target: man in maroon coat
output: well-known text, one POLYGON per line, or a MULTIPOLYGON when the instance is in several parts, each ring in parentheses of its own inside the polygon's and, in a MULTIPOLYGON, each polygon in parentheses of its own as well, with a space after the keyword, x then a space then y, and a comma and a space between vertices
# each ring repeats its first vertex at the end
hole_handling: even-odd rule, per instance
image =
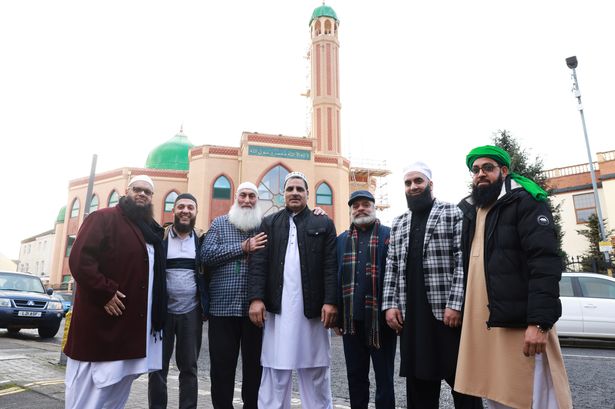
POLYGON ((71 251, 69 265, 77 286, 70 329, 64 351, 68 358, 66 374, 66 408, 100 407, 106 401, 106 407, 123 408, 128 398, 132 382, 141 374, 161 369, 162 351, 161 333, 166 313, 166 294, 162 245, 162 229, 152 218, 153 181, 147 176, 142 175, 131 178, 126 193, 115 207, 95 211, 84 220, 71 251))

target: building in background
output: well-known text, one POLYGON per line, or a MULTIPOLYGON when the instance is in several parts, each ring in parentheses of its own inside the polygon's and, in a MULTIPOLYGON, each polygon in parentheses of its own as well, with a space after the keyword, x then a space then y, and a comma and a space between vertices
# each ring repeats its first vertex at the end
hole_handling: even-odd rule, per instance
MULTIPOLYGON (((353 167, 348 159, 341 155, 341 136, 338 37, 339 21, 334 10, 324 4, 314 10, 309 22, 310 48, 308 56, 310 63, 310 89, 304 94, 311 99, 311 132, 305 136, 293 136, 243 132, 238 146, 193 145, 181 129, 177 135, 151 151, 143 168, 126 167, 96 174, 89 212, 105 207, 115 206, 125 192, 130 176, 144 173, 152 178, 155 184, 153 203, 155 219, 162 224, 172 222, 172 208, 177 194, 191 192, 198 200, 197 226, 206 229, 214 218, 227 213, 232 203, 236 186, 245 181, 251 181, 259 187, 260 204, 266 213, 275 212, 284 207, 283 184, 285 175, 293 171, 303 171, 310 183, 309 207, 322 207, 334 221, 339 232, 348 227, 349 219, 347 201, 351 191, 365 189, 375 192, 380 201, 376 204, 381 209, 388 207, 385 194, 377 192, 379 184, 378 179, 389 174, 384 161, 377 162, 377 166, 362 164, 353 167)), ((61 210, 56 225, 56 243, 50 283, 54 285, 71 281, 68 259, 75 238, 84 216, 88 178, 84 177, 69 182, 65 215, 61 210)))
POLYGON ((55 241, 55 229, 53 229, 22 240, 21 243, 17 271, 30 273, 45 278, 49 278, 52 266, 52 260, 55 241))
MULTIPOLYGON (((586 238, 576 231, 586 229, 587 220, 592 214, 596 214, 596 205, 593 192, 590 173, 588 163, 546 170, 547 184, 552 190, 552 198, 554 205, 561 204, 562 229, 564 233, 563 242, 563 250, 570 256, 580 256, 588 250, 589 244, 586 238)), ((606 219, 605 227, 608 232, 614 221, 610 219, 610 215, 615 216, 615 151, 597 152, 597 160, 594 164, 599 197, 603 218, 606 219)), ((611 236, 610 240, 615 242, 615 236, 611 236)))

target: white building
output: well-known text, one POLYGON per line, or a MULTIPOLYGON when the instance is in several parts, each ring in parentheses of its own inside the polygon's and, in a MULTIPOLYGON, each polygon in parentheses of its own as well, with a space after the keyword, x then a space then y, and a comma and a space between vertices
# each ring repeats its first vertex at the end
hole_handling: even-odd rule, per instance
POLYGON ((52 258, 55 240, 55 230, 50 230, 21 241, 19 261, 17 271, 30 273, 42 277, 49 277, 52 264, 52 258))

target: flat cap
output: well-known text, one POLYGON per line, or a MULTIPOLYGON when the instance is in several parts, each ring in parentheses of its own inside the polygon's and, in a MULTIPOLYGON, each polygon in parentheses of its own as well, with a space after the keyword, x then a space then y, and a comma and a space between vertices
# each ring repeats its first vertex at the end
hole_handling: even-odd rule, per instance
POLYGON ((351 206, 356 200, 361 199, 366 199, 371 201, 375 203, 375 199, 373 195, 369 191, 365 190, 359 190, 352 192, 352 193, 348 202, 348 205, 351 206))

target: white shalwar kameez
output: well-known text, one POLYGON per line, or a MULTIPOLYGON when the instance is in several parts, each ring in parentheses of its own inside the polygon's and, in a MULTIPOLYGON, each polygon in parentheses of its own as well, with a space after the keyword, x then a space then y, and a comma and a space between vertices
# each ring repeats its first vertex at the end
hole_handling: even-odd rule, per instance
POLYGON ((66 376, 65 407, 79 409, 119 409, 124 408, 129 396, 131 385, 134 380, 144 373, 160 370, 162 366, 162 343, 160 339, 156 340, 150 333, 151 327, 151 316, 153 281, 154 249, 151 244, 146 244, 149 258, 148 300, 146 334, 146 356, 143 358, 113 361, 93 362, 80 361, 67 358, 66 376))
POLYGON ((258 407, 270 409, 290 409, 292 378, 292 370, 296 369, 303 409, 332 409, 329 366, 330 362, 330 337, 329 330, 325 328, 319 318, 307 319, 304 314, 299 250, 297 240, 297 230, 292 217, 290 217, 289 235, 285 258, 281 310, 281 314, 267 313, 264 327, 261 360, 263 371, 259 392, 258 407))

